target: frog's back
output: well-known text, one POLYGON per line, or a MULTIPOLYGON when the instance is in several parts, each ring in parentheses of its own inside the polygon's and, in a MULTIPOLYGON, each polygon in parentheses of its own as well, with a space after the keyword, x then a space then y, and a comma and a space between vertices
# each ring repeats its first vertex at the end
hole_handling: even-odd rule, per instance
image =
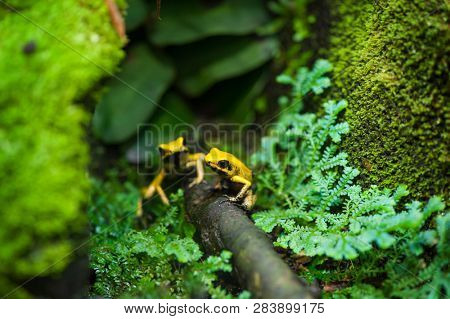
POLYGON ((249 181, 252 182, 252 171, 242 162, 234 156, 234 160, 239 171, 238 175, 242 176, 243 177, 249 181))

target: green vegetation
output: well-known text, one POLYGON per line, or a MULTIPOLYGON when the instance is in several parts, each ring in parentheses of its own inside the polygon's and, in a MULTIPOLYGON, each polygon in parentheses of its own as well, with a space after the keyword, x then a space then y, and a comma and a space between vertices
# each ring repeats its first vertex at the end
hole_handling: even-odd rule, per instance
MULTIPOLYGON (((240 19, 257 8, 258 0, 237 6, 235 1, 223 2, 207 8, 194 1, 192 8, 185 17, 179 19, 177 13, 186 3, 163 4, 162 23, 148 23, 145 33, 152 45, 146 47, 147 55, 156 56, 173 77, 161 79, 148 69, 133 77, 150 79, 164 88, 153 98, 182 119, 159 112, 145 100, 132 104, 144 111, 149 123, 194 123, 199 116, 190 104, 194 101, 215 110, 215 116, 252 122, 253 97, 260 95, 269 78, 261 66, 272 57, 278 44, 270 36, 282 32, 288 43, 278 53, 276 62, 286 66, 286 73, 278 77, 278 82, 292 87, 292 95, 280 97, 281 115, 274 129, 262 141, 262 149, 252 157, 260 211, 252 215, 257 226, 274 236, 276 246, 288 252, 287 259, 301 277, 321 282, 324 298, 448 298, 450 277, 448 273, 450 221, 442 198, 433 195, 445 195, 446 183, 444 171, 446 134, 444 126, 446 70, 446 8, 434 1, 428 6, 417 1, 381 1, 377 2, 344 0, 331 4, 334 17, 328 51, 329 62, 320 59, 312 69, 302 68, 311 58, 311 43, 317 36, 311 26, 317 21, 308 10, 309 0, 280 0, 269 2, 268 7, 276 16, 270 21, 257 10, 253 18, 240 19), (229 26, 228 5, 240 11, 229 26), (326 95, 347 100, 330 100, 317 107, 320 97, 326 95), (334 87, 330 89, 331 81, 326 72, 332 72, 334 87), (212 19, 217 12, 222 13, 219 20, 212 19), (186 25, 197 25, 197 29, 188 29, 186 25), (314 109, 317 113, 301 113, 314 109)), ((198 263, 204 263, 189 231, 184 230, 181 207, 170 209, 167 218, 163 209, 152 204, 151 223, 148 229, 139 231, 132 216, 116 238, 99 236, 93 248, 92 266, 96 269, 97 279, 92 293, 104 296, 189 296, 200 287, 205 294, 219 297, 215 271, 205 272, 213 276, 206 282, 190 283, 186 276, 198 263), (173 241, 178 242, 179 254, 164 248, 173 241), (155 264, 161 265, 162 272, 155 270, 155 264), (160 247, 157 253, 149 248, 160 247), (186 259, 186 250, 193 259, 186 259)), ((117 117, 116 126, 97 133, 103 140, 115 143, 125 141, 134 133, 130 130, 115 140, 106 140, 104 132, 115 134, 134 125, 127 113, 117 117)), ((146 156, 158 156, 149 150, 162 141, 155 139, 152 145, 135 145, 128 154, 138 162, 146 156), (138 155, 137 146, 147 153, 138 155)), ((125 95, 112 89, 100 103, 97 116, 125 95)), ((127 190, 110 190, 111 195, 125 198, 138 192, 130 185, 127 190)), ((120 206, 110 197, 111 211, 120 206)), ((127 74, 129 59, 124 65, 123 75, 127 74)), ((270 102, 263 97, 258 101, 266 105, 270 102)), ((90 212, 95 225, 101 225, 90 212)), ((128 202, 134 210, 134 199, 128 202)))
POLYGON ((292 258, 308 257, 300 276, 320 280, 323 287, 335 287, 325 296, 334 297, 438 298, 447 297, 450 292, 450 278, 448 271, 450 251, 448 245, 450 233, 450 215, 443 213, 445 206, 440 197, 432 197, 426 204, 416 201, 407 203, 402 199, 409 194, 405 185, 398 186, 396 190, 382 189, 376 186, 364 187, 354 184, 360 171, 349 166, 347 153, 338 151, 338 146, 344 134, 349 134, 349 125, 345 122, 337 122, 338 114, 347 107, 347 101, 328 101, 323 104, 324 116, 311 113, 299 114, 308 95, 322 93, 331 83, 324 75, 331 67, 327 61, 319 60, 311 71, 302 67, 294 78, 284 74, 278 78, 279 82, 292 85, 292 98, 281 98, 283 112, 277 125, 262 142, 262 149, 253 156, 253 164, 257 167, 258 203, 266 210, 252 215, 257 226, 276 235, 275 245, 292 251, 292 258))
POLYGON ((448 111, 448 36, 448 2, 437 0, 426 1, 414 0, 383 0, 379 1, 341 0, 332 6, 336 22, 332 25, 329 51, 329 60, 336 66, 333 72, 336 88, 336 96, 345 96, 349 104, 344 116, 351 129, 342 146, 349 156, 349 162, 361 172, 358 180, 367 187, 372 184, 392 188, 399 184, 405 184, 415 196, 423 198, 448 191, 448 179, 446 175, 448 163, 447 146, 449 142, 445 115, 448 111))
POLYGON ((143 216, 136 216, 139 187, 151 177, 135 174, 159 163, 158 145, 182 134, 198 143, 191 150, 216 146, 234 154, 247 163, 246 153, 254 146, 233 138, 274 115, 277 97, 281 113, 251 160, 258 197, 253 219, 258 227, 271 235, 278 250, 300 277, 319 282, 324 298, 448 298, 450 293, 450 215, 446 210, 448 191, 448 44, 448 2, 436 0, 343 0, 322 2, 307 0, 222 0, 162 0, 161 21, 156 17, 156 0, 114 0, 126 20, 127 43, 117 35, 105 0, 9 0, 0 2, 0 174, 0 192, 0 297, 41 297, 54 288, 48 282, 65 278, 65 270, 73 268, 87 276, 88 272, 72 262, 81 261, 73 251, 91 235, 89 248, 90 266, 94 274, 89 297, 121 298, 244 298, 250 295, 226 280, 231 276, 231 254, 225 250, 219 256, 206 256, 201 250, 193 226, 186 220, 181 189, 171 195, 171 207, 163 206, 156 196, 144 205, 143 216), (236 124, 233 129, 214 132, 186 132, 202 123, 236 124), (281 68, 285 70, 274 85, 272 78, 281 68), (24 287, 19 286, 35 276, 38 280, 24 287), (327 57, 307 68, 318 55, 327 57), (119 71, 116 67, 126 55, 119 71))
MULTIPOLYGON (((96 278, 91 294, 112 298, 122 297, 135 298, 182 298, 197 297, 232 298, 225 290, 216 284, 218 271, 231 272, 229 261, 232 253, 224 251, 218 256, 202 258, 203 254, 193 238, 195 228, 187 222, 184 213, 183 194, 181 190, 171 195, 172 207, 168 209, 164 206, 151 203, 152 215, 154 219, 149 227, 140 231, 136 224, 136 203, 139 196, 138 190, 132 185, 128 183, 122 186, 115 177, 106 182, 93 181, 93 189, 89 212, 92 230, 91 268, 95 271, 96 278)), ((240 297, 248 297, 248 293, 241 293, 240 297)))
MULTIPOLYGON (((0 297, 6 294, 30 277, 54 275, 64 269, 71 259, 66 257, 76 244, 71 238, 80 237, 87 222, 82 212, 87 190, 86 168, 88 160, 88 153, 83 126, 87 123, 88 115, 77 102, 108 72, 112 72, 122 56, 120 41, 111 25, 107 9, 102 0, 71 0, 54 2, 42 1, 20 1, 20 14, 1 7, 0 34, 2 40, 0 44, 0 143, 0 179, 4 183, 0 189, 1 218, 0 237, 0 297)), ((7 297, 27 296, 25 289, 19 289, 7 297)), ((15 6, 19 1, 7 1, 15 6)))
POLYGON ((244 35, 252 33, 264 23, 268 21, 268 16, 261 0, 248 0, 244 2, 239 0, 232 0, 217 2, 217 4, 207 5, 203 2, 199 0, 192 0, 188 1, 173 1, 164 3, 163 12, 164 19, 159 23, 153 26, 149 37, 153 43, 159 46, 174 45, 184 44, 196 41, 207 37, 221 35, 244 35))
POLYGON ((269 9, 273 14, 273 19, 260 29, 260 34, 277 34, 282 38, 286 38, 275 62, 286 68, 286 72, 290 74, 296 71, 298 68, 307 64, 311 58, 313 54, 312 48, 307 43, 316 35, 311 31, 316 22, 316 18, 314 14, 310 12, 308 6, 314 1, 308 0, 278 0, 276 1, 269 1, 267 5, 269 9))
MULTIPOLYGON (((178 111, 185 114, 201 108, 209 110, 213 116, 220 116, 224 122, 243 123, 253 120, 255 116, 254 101, 262 92, 268 81, 267 65, 275 56, 278 51, 278 39, 271 36, 273 32, 259 33, 260 29, 271 21, 264 0, 250 0, 244 1, 232 0, 208 2, 197 0, 171 1, 162 2, 161 13, 161 20, 156 18, 155 1, 132 0, 125 16, 130 40, 127 57, 117 78, 110 80, 95 112, 93 125, 96 136, 103 142, 111 144, 119 144, 129 141, 137 134, 137 126, 141 124, 161 125, 158 121, 161 113, 166 111, 171 115, 164 124, 174 125, 183 122, 190 125, 201 123, 202 116, 191 117, 190 121, 178 116, 178 111), (172 104, 173 99, 166 100, 169 94, 181 103, 172 104), (234 91, 221 99, 218 93, 234 91), (128 83, 140 92, 127 87, 121 80, 128 83)), ((157 143, 152 142, 142 153, 137 146, 127 144, 129 157, 134 162, 141 162, 144 158, 156 156, 157 143)), ((161 136, 161 140, 169 140, 172 135, 161 136)))

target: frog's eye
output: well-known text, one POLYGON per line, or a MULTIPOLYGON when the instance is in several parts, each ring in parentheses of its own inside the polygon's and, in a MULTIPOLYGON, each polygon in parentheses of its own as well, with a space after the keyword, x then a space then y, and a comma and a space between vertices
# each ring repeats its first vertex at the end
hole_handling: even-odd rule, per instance
POLYGON ((165 155, 165 150, 163 148, 159 147, 158 150, 159 148, 159 152, 161 156, 165 155))
POLYGON ((218 163, 219 167, 223 169, 231 170, 231 166, 229 162, 226 160, 220 160, 218 163))

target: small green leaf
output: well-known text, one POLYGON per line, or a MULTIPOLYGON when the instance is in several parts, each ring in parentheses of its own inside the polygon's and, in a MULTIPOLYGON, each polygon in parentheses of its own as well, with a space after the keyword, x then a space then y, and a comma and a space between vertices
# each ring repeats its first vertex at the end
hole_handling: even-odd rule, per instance
POLYGON ((399 185, 395 191, 394 195, 393 196, 395 201, 397 202, 402 198, 408 195, 409 193, 409 192, 406 185, 402 184, 400 185, 399 185))
POLYGON ((285 74, 282 74, 276 77, 276 81, 281 84, 293 84, 294 82, 294 81, 290 76, 285 74))
POLYGON ((255 225, 260 228, 266 232, 271 232, 275 226, 284 224, 286 220, 294 219, 301 219, 307 221, 311 221, 312 217, 310 216, 300 208, 298 209, 289 209, 283 210, 279 209, 275 209, 271 211, 260 212, 252 215, 252 219, 255 221, 255 225))
POLYGON ((440 197, 436 196, 432 196, 434 197, 431 197, 424 209, 423 212, 426 217, 425 218, 429 217, 429 216, 435 212, 440 211, 441 211, 445 208, 445 204, 443 202, 440 197))
POLYGON ((382 249, 386 249, 392 245, 395 241, 395 237, 392 236, 387 233, 380 233, 378 237, 376 238, 376 242, 382 249))
POLYGON ((177 239, 170 242, 164 247, 164 251, 168 254, 175 255, 178 261, 182 263, 186 263, 192 261, 196 261, 201 258, 202 254, 196 242, 190 238, 185 238, 181 239, 177 239))
POLYGON ((357 257, 358 256, 358 252, 357 251, 353 246, 344 236, 337 238, 337 240, 335 243, 333 248, 327 251, 327 255, 337 260, 346 259, 353 259, 357 257))

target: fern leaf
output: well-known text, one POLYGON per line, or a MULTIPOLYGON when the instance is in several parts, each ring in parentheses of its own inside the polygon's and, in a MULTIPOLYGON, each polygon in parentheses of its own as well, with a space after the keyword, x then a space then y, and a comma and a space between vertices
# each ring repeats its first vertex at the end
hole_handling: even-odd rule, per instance
POLYGON ((347 154, 339 151, 339 144, 350 129, 347 123, 338 121, 339 114, 347 107, 347 100, 329 101, 322 104, 322 117, 312 113, 300 114, 303 104, 303 98, 307 93, 321 94, 331 83, 325 75, 332 67, 328 62, 319 59, 311 70, 300 68, 295 76, 285 75, 278 77, 278 82, 291 86, 292 90, 290 97, 280 97, 280 106, 296 105, 286 110, 270 133, 270 137, 263 139, 261 150, 254 156, 256 165, 264 166, 264 170, 255 176, 261 203, 265 210, 252 215, 256 225, 267 232, 273 232, 276 237, 275 245, 311 257, 311 262, 307 267, 306 274, 311 281, 315 278, 326 281, 345 280, 351 286, 337 291, 331 296, 367 296, 413 298, 442 297, 448 295, 450 284, 448 271, 450 231, 450 215, 443 212, 445 205, 440 197, 432 197, 425 206, 419 200, 403 204, 403 199, 410 194, 405 185, 400 185, 393 191, 375 186, 363 187, 355 184, 359 171, 349 165, 347 154), (377 277, 377 290, 366 282, 371 282, 377 277))
POLYGON ((282 210, 277 210, 277 209, 269 211, 265 211, 253 214, 252 217, 254 221, 256 226, 267 232, 271 232, 275 226, 282 225, 286 220, 293 219, 300 219, 306 221, 311 221, 312 217, 307 214, 301 207, 298 207, 290 209, 282 210))
POLYGON ((165 253, 172 254, 176 257, 178 261, 182 263, 186 263, 190 261, 195 261, 201 258, 202 254, 199 247, 193 239, 189 238, 183 238, 181 239, 175 239, 167 243, 164 248, 165 253))

